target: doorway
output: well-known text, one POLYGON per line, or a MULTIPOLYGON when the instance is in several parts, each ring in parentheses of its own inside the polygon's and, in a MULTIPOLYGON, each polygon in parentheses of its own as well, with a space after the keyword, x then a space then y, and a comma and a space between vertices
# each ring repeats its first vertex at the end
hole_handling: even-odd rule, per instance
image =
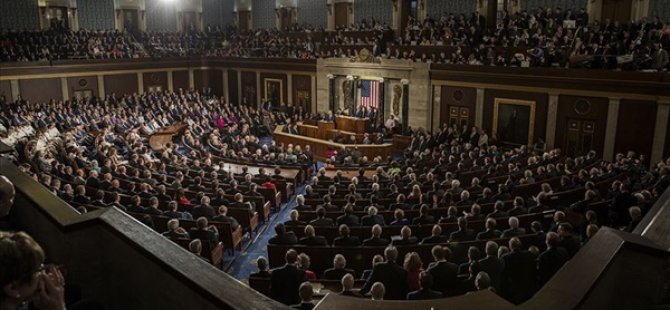
POLYGON ((595 128, 595 121, 591 120, 572 119, 568 119, 566 148, 567 156, 571 156, 571 157, 583 155, 593 149, 595 128))
POLYGON ((631 18, 632 6, 632 0, 603 0, 602 5, 602 16, 601 20, 604 21, 608 19, 613 22, 616 21, 623 23, 625 22, 629 22, 631 18))

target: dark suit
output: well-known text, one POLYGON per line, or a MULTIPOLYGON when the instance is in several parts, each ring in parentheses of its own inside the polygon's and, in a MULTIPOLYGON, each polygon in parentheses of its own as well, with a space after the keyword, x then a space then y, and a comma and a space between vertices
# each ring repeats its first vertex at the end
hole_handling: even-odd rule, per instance
POLYGON ((345 237, 338 237, 333 240, 333 245, 336 246, 357 246, 361 245, 361 242, 358 237, 354 236, 349 236, 345 237))
POLYGON ((500 238, 501 234, 502 233, 498 230, 487 230, 477 234, 476 239, 479 240, 484 240, 495 239, 500 238))
POLYGON ((349 225, 359 225, 359 220, 358 216, 351 214, 344 214, 346 215, 339 216, 336 221, 337 226, 344 224, 349 225))
POLYGON ((488 256, 478 261, 480 271, 486 272, 489 276, 491 280, 491 286, 495 288, 499 292, 501 287, 500 286, 503 271, 505 266, 504 261, 496 256, 488 256))
POLYGON ((375 265, 370 276, 363 287, 360 291, 361 294, 365 294, 370 291, 372 285, 376 282, 382 282, 386 288, 385 292, 384 299, 391 300, 404 300, 409 290, 407 276, 407 272, 400 266, 394 262, 383 262, 375 265))
POLYGON ((212 220, 216 213, 212 206, 206 205, 197 205, 197 206, 193 208, 191 212, 193 216, 194 220, 200 217, 205 217, 209 220, 212 220))
POLYGON ((412 219, 412 224, 415 225, 424 225, 435 224, 436 222, 436 220, 434 216, 430 215, 423 215, 412 219))
POLYGON ((509 238, 518 236, 523 235, 527 232, 526 231, 524 228, 520 228, 512 229, 514 228, 510 228, 506 230, 505 230, 502 235, 503 238, 509 238))
POLYGON ((341 280, 343 276, 349 273, 350 274, 355 277, 355 271, 351 269, 341 268, 332 268, 325 270, 322 279, 329 280, 341 280))
POLYGON ((421 242, 421 244, 434 244, 445 243, 449 240, 445 237, 447 236, 441 235, 435 236, 431 235, 431 236, 424 238, 421 242))
POLYGON ((581 246, 580 242, 575 236, 571 235, 567 236, 562 236, 559 242, 559 247, 563 247, 567 252, 569 256, 569 258, 572 258, 577 252, 580 248, 581 246))
POLYGON ((406 300, 421 300, 436 299, 441 298, 444 296, 441 292, 430 290, 425 289, 421 289, 416 291, 408 293, 407 296, 406 300))
POLYGON ((308 245, 327 245, 327 240, 322 236, 305 236, 307 237, 302 237, 298 242, 299 244, 308 245))
POLYGON ((535 260, 532 254, 525 250, 519 250, 510 252, 502 257, 505 266, 501 284, 502 290, 501 295, 509 301, 515 304, 519 304, 529 299, 535 293, 536 273, 536 267, 535 260))
POLYGON ((270 296, 274 299, 287 305, 297 304, 301 301, 298 293, 300 284, 307 280, 305 272, 292 265, 287 265, 274 269, 271 273, 271 279, 270 296))
POLYGON ((208 242, 212 243, 217 241, 217 237, 215 232, 210 230, 204 229, 205 230, 195 228, 191 228, 189 231, 189 236, 193 239, 199 239, 203 242, 208 242))
POLYGON ((309 224, 315 227, 320 226, 333 226, 334 224, 333 220, 330 218, 318 218, 318 219, 311 220, 309 224))
POLYGON ((293 309, 306 310, 310 310, 314 309, 315 305, 313 303, 309 302, 300 302, 302 303, 291 305, 290 307, 293 309))
POLYGON ((361 218, 361 225, 364 226, 373 226, 377 224, 382 226, 385 224, 383 216, 379 215, 366 215, 361 218))
POLYGON ((299 241, 298 240, 295 234, 291 231, 290 231, 281 235, 277 235, 271 238, 268 242, 271 244, 280 244, 291 245, 295 244, 299 241))
POLYGON ((454 296, 459 294, 458 286, 459 286, 457 275, 458 267, 456 264, 450 262, 444 261, 439 262, 434 262, 429 265, 427 271, 433 276, 434 282, 433 288, 438 291, 442 292, 444 296, 454 296))
POLYGON ((468 241, 474 240, 475 236, 475 233, 473 229, 469 229, 461 230, 460 229, 456 231, 451 233, 449 239, 450 240, 459 242, 468 241))
POLYGON ((539 255, 538 260, 538 273, 539 285, 544 285, 565 263, 569 259, 569 255, 566 250, 560 247, 548 248, 545 252, 544 252, 539 255))
POLYGON ((234 217, 223 215, 217 215, 211 220, 224 223, 229 223, 232 229, 234 230, 238 228, 240 226, 238 222, 234 217))
POLYGON ((418 243, 417 237, 411 236, 407 239, 396 239, 391 241, 391 244, 395 246, 402 245, 414 245, 418 243))
POLYGON ((382 238, 378 238, 372 237, 368 239, 365 239, 363 242, 364 247, 365 246, 385 246, 389 244, 389 240, 382 238))

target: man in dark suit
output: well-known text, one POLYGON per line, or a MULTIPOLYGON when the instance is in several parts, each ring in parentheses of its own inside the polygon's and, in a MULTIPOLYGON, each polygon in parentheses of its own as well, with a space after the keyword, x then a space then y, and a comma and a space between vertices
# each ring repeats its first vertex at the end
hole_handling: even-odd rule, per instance
POLYGON ((346 258, 340 254, 336 254, 333 260, 333 268, 325 270, 322 279, 329 280, 340 280, 347 274, 355 275, 355 271, 351 269, 346 269, 346 258))
POLYGON ((307 281, 300 284, 298 291, 301 302, 290 306, 292 309, 307 310, 312 310, 315 306, 312 301, 313 295, 313 285, 307 281))
POLYGON ((615 195, 612 200, 608 214, 611 226, 617 228, 625 226, 630 222, 628 208, 637 204, 637 199, 631 194, 628 186, 623 183, 620 187, 619 193, 615 195))
POLYGON ((324 226, 333 226, 334 222, 331 218, 327 218, 326 215, 326 210, 322 207, 318 207, 316 210, 316 214, 317 218, 309 222, 309 224, 315 227, 324 226))
POLYGON ((355 283, 355 279, 353 275, 354 274, 345 274, 341 279, 342 291, 338 294, 340 295, 354 297, 362 297, 361 295, 356 292, 353 291, 353 287, 355 283))
POLYGON ((358 216, 354 215, 353 212, 353 207, 350 203, 345 207, 344 212, 345 214, 341 216, 336 219, 336 224, 339 225, 345 224, 348 225, 355 225, 355 226, 359 225, 359 220, 358 216))
POLYGON ((517 217, 511 217, 508 219, 508 223, 510 228, 504 231, 502 235, 503 238, 509 238, 524 235, 526 232, 525 228, 520 228, 519 225, 519 221, 517 217))
POLYGON ((196 227, 191 228, 189 232, 189 236, 193 239, 199 239, 203 242, 207 242, 214 243, 218 240, 218 231, 215 226, 210 226, 206 217, 199 217, 196 221, 196 227))
POLYGON ((482 240, 495 239, 500 237, 501 236, 501 232, 500 231, 496 229, 497 223, 497 221, 493 218, 487 218, 485 225, 486 230, 477 234, 476 239, 478 240, 482 240))
POLYGON ((457 276, 458 265, 448 261, 447 258, 451 255, 451 251, 449 248, 439 245, 435 245, 431 251, 435 261, 428 265, 427 271, 433 276, 434 282, 434 288, 445 296, 454 296, 459 294, 459 284, 457 276))
POLYGON ((301 302, 301 299, 299 295, 299 288, 301 284, 307 280, 305 273, 305 271, 299 269, 296 265, 298 254, 295 250, 292 249, 287 251, 285 258, 286 265, 272 270, 271 277, 270 296, 276 300, 287 305, 293 305, 301 302))
POLYGON ((278 223, 275 227, 276 236, 272 237, 268 242, 271 244, 279 244, 292 245, 298 242, 296 235, 291 231, 287 232, 285 227, 283 223, 278 223))
POLYGON ((456 231, 451 233, 449 239, 451 241, 461 242, 474 240, 475 236, 475 233, 473 229, 469 229, 467 221, 465 217, 459 217, 457 221, 459 229, 456 231))
POLYGON ((389 244, 389 240, 385 239, 386 238, 381 238, 382 231, 382 227, 379 225, 375 225, 371 228, 371 232, 372 236, 369 238, 364 240, 363 243, 364 246, 385 246, 389 244))
POLYGON ((218 215, 217 215, 213 217, 213 221, 221 222, 225 223, 229 223, 231 227, 231 229, 235 230, 240 226, 238 222, 234 217, 228 216, 227 217, 227 212, 228 210, 226 206, 220 206, 218 210, 218 215))
POLYGON ((378 214, 378 209, 375 207, 370 207, 367 211, 367 215, 363 216, 361 219, 361 225, 364 226, 385 225, 383 216, 379 215, 378 214))
POLYGON ((256 265, 259 271, 255 273, 251 273, 249 276, 251 278, 270 278, 271 275, 269 271, 267 270, 268 266, 268 262, 266 258, 262 256, 259 256, 256 260, 256 265))
POLYGON ((407 272, 399 265, 396 262, 398 251, 394 246, 390 246, 385 249, 384 254, 386 261, 381 263, 376 264, 373 268, 372 272, 364 285, 359 292, 364 295, 370 291, 374 283, 380 282, 384 285, 385 289, 384 299, 391 300, 404 300, 409 290, 407 278, 407 272))
POLYGON ((446 236, 442 235, 442 229, 440 225, 439 224, 435 224, 432 229, 431 236, 425 237, 421 242, 421 244, 436 244, 445 243, 448 241, 447 240, 446 236))
POLYGON ((485 250, 486 256, 478 261, 479 270, 485 272, 490 276, 491 284, 497 292, 500 292, 500 285, 504 268, 504 263, 502 259, 498 257, 498 251, 499 247, 497 243, 493 241, 488 241, 485 246, 485 250))
POLYGON ((418 243, 418 241, 416 237, 412 236, 412 232, 410 227, 408 226, 403 226, 401 229, 401 234, 399 239, 396 239, 392 240, 392 245, 414 245, 418 243))
POLYGON ((358 237, 354 236, 350 236, 350 231, 349 227, 345 224, 343 224, 339 226, 339 232, 340 236, 335 238, 333 241, 333 245, 336 246, 357 246, 361 245, 361 243, 358 237))
POLYGON ((501 294, 507 300, 515 304, 519 304, 529 299, 535 293, 536 273, 536 268, 535 259, 529 251, 523 249, 523 246, 519 238, 514 237, 508 242, 511 252, 503 256, 504 266, 501 285, 502 289, 501 294))
POLYGON ((407 294, 407 300, 420 300, 435 299, 442 298, 443 294, 440 292, 432 290, 433 284, 433 276, 428 271, 424 271, 419 274, 419 282, 421 289, 411 292, 407 294))
POLYGON ((299 239, 298 243, 304 245, 312 245, 316 246, 321 245, 327 245, 327 240, 322 236, 316 236, 315 233, 314 227, 310 225, 306 225, 304 229, 304 234, 305 236, 299 239))
POLYGON ((210 198, 206 196, 202 196, 200 205, 197 206, 193 208, 191 212, 194 218, 205 217, 210 220, 216 215, 214 208, 210 206, 210 198))
POLYGON ((428 225, 436 223, 436 221, 435 217, 429 214, 429 212, 428 205, 424 204, 420 206, 419 212, 419 216, 412 219, 412 224, 415 225, 428 225))
POLYGON ((546 240, 547 250, 540 254, 538 258, 538 277, 540 286, 544 285, 567 261, 569 259, 569 255, 565 249, 559 246, 559 234, 552 232, 546 233, 546 240))
POLYGON ((567 252, 570 259, 574 256, 580 248, 581 244, 577 237, 572 233, 573 231, 572 225, 566 222, 560 224, 558 228, 558 233, 560 237, 558 244, 559 247, 563 247, 567 252))

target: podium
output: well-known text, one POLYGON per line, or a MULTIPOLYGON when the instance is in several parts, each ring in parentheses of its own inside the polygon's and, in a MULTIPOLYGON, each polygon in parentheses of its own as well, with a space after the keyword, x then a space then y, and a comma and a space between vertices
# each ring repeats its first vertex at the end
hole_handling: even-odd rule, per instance
POLYGON ((369 119, 365 118, 361 118, 346 116, 336 116, 335 122, 338 130, 353 132, 358 133, 365 133, 369 125, 369 119))

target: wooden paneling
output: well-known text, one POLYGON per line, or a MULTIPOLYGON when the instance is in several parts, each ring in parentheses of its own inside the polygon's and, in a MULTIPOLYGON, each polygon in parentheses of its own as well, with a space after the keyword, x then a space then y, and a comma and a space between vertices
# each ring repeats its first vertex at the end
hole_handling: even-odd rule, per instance
POLYGON ((0 97, 5 97, 5 100, 10 101, 12 100, 11 86, 11 82, 8 80, 4 80, 0 81, 0 97))
POLYGON ((159 71, 157 72, 146 72, 142 74, 144 91, 149 91, 150 87, 154 88, 158 86, 163 90, 168 90, 167 72, 163 71, 159 71))
POLYGON ((669 125, 667 127, 665 137, 665 143, 664 158, 666 158, 670 157, 670 118, 669 118, 665 120, 667 121, 669 125))
POLYGON ((177 92, 180 88, 185 91, 189 89, 189 82, 188 71, 184 70, 185 71, 173 71, 173 89, 177 92))
POLYGON ((223 74, 221 70, 213 69, 207 69, 203 70, 197 69, 194 72, 194 85, 197 90, 203 94, 204 88, 211 88, 211 92, 216 95, 221 95, 223 87, 223 74))
POLYGON ((260 75, 261 83, 261 98, 266 98, 265 87, 265 80, 268 79, 274 79, 281 80, 282 82, 282 100, 285 104, 288 103, 288 91, 287 78, 286 74, 270 73, 266 73, 262 72, 260 75))
POLYGON ((138 92, 138 87, 137 74, 119 74, 117 75, 108 75, 104 76, 105 94, 110 95, 114 93, 117 97, 125 94, 132 94, 138 92))
POLYGON ((241 88, 242 94, 241 92, 242 103, 246 102, 255 106, 258 104, 257 100, 256 77, 256 72, 241 71, 241 88))
POLYGON ((656 102, 650 101, 645 101, 625 100, 620 101, 620 108, 618 118, 615 147, 614 149, 615 153, 624 152, 631 150, 639 154, 643 154, 649 160, 651 154, 655 125, 657 107, 656 102))
POLYGON ((94 96, 99 96, 99 92, 97 77, 95 76, 84 76, 82 77, 71 77, 67 78, 67 84, 68 90, 70 97, 74 97, 75 92, 82 91, 91 91, 94 96))
POLYGON ((334 19, 335 27, 348 26, 349 24, 348 17, 349 3, 343 2, 339 2, 334 4, 335 12, 335 17, 334 19))
POLYGON ((62 100, 62 94, 60 80, 59 78, 40 78, 38 79, 29 79, 19 80, 19 86, 20 94, 23 98, 32 102, 46 102, 51 99, 62 100))
POLYGON ((485 92, 483 118, 483 127, 490 135, 492 131, 494 112, 494 102, 496 98, 516 99, 523 100, 533 101, 536 103, 535 114, 534 139, 540 138, 545 139, 546 131, 547 113, 548 95, 544 93, 523 92, 487 89, 485 92))
MULTIPOLYGON (((468 109, 468 123, 472 125, 475 123, 476 107, 476 88, 461 87, 441 86, 440 105, 440 126, 445 123, 449 124, 449 107, 463 107, 468 109)), ((490 129, 486 131, 490 133, 490 129)))
POLYGON ((311 112, 311 98, 315 95, 311 91, 311 76, 305 75, 292 75, 292 85, 293 89, 291 91, 292 100, 294 105, 298 106, 300 103, 299 93, 305 93, 309 94, 310 100, 302 103, 303 108, 305 108, 305 111, 311 112))
POLYGON ((604 146, 604 140, 606 129, 609 99, 600 97, 581 97, 577 96, 559 95, 555 142, 556 147, 562 148, 566 147, 567 140, 568 120, 571 119, 592 121, 594 125, 593 149, 602 155, 604 146), (584 113, 578 113, 576 109, 576 102, 581 99, 590 103, 590 109, 584 113))
POLYGON ((229 99, 230 103, 237 104, 239 99, 237 71, 235 70, 228 70, 228 87, 227 91, 229 95, 229 99))

